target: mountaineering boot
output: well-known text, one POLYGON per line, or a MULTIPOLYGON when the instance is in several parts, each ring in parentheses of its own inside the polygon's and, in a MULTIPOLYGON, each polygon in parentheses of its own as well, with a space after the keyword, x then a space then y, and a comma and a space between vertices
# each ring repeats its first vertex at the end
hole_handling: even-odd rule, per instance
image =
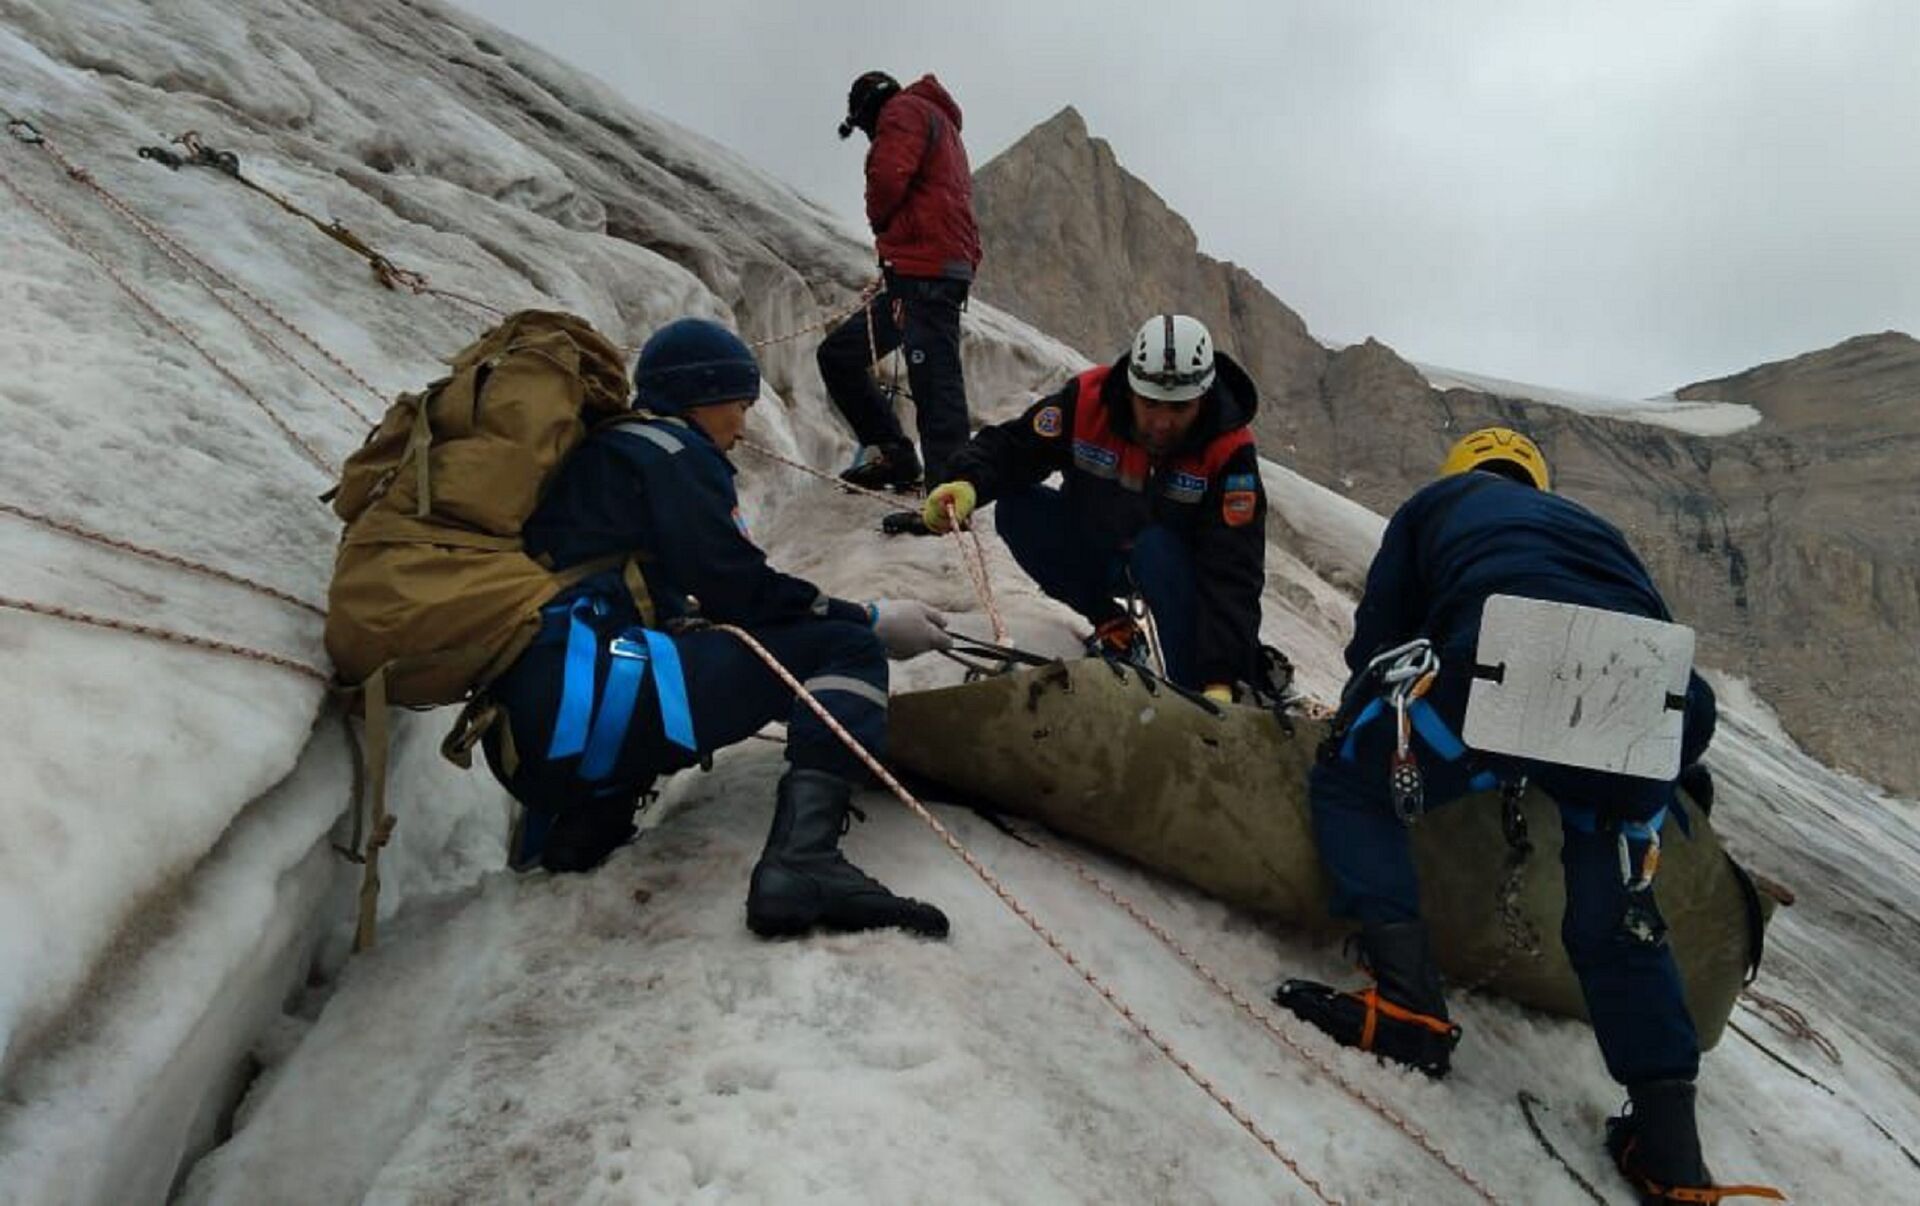
POLYGON ((1284 982, 1274 994, 1275 1001, 1345 1045, 1371 1052, 1438 1079, 1449 1072, 1451 1055, 1460 1038, 1460 1027, 1449 1022, 1439 976, 1432 959, 1424 922, 1367 923, 1359 936, 1363 962, 1376 981, 1364 990, 1343 993, 1321 983, 1297 979, 1284 982))
POLYGON ((896 895, 845 860, 837 845, 849 822, 852 785, 841 777, 817 770, 792 769, 779 782, 774 818, 763 853, 752 874, 747 907, 748 928, 762 937, 797 935, 817 926, 831 930, 852 931, 896 927, 933 937, 945 937, 949 928, 948 918, 935 906, 896 895))
POLYGON ((927 525, 919 509, 893 511, 882 518, 881 529, 883 533, 890 536, 897 535, 932 536, 936 534, 927 525))
POLYGON ((1659 1203, 1678 1200, 1664 1195, 1664 1190, 1708 1188, 1713 1182, 1701 1155, 1696 1122, 1696 1085, 1688 1080, 1660 1080, 1629 1086, 1630 1102, 1622 1114, 1606 1121, 1606 1146, 1617 1167, 1638 1192, 1642 1203, 1659 1203))
POLYGON ((1695 1083, 1689 1080, 1671 1079, 1629 1085, 1630 1105, 1621 1115, 1606 1121, 1606 1146, 1618 1169, 1634 1188, 1641 1206, 1668 1206, 1675 1203, 1716 1203, 1729 1198, 1746 1197, 1784 1201, 1781 1191, 1762 1185, 1715 1185, 1702 1157, 1697 1128, 1695 1083))
MULTIPOLYGON (((538 853, 539 865, 552 873, 573 873, 589 871, 601 864, 617 849, 631 840, 637 831, 633 820, 636 809, 635 800, 628 798, 619 800, 589 801, 553 815, 538 853)), ((519 862, 529 862, 523 850, 519 862)))
POLYGON ((1142 668, 1150 667, 1151 653, 1146 636, 1138 624, 1129 616, 1121 615, 1102 622, 1084 642, 1089 655, 1142 668))
POLYGON ((853 465, 839 475, 841 480, 851 485, 868 489, 908 490, 919 484, 922 472, 921 464, 913 445, 903 440, 876 445, 863 446, 857 451, 853 465))

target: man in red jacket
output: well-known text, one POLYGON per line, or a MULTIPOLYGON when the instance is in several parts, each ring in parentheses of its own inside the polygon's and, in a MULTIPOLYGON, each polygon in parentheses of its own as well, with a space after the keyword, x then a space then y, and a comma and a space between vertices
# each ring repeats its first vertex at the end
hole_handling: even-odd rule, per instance
POLYGON ((970 164, 960 136, 962 117, 958 104, 931 74, 904 88, 885 72, 872 71, 855 79, 839 134, 844 140, 857 128, 872 141, 865 162, 867 210, 883 272, 884 288, 872 303, 837 327, 822 343, 816 355, 825 387, 861 443, 854 465, 840 476, 851 483, 871 488, 912 486, 921 478, 921 461, 894 413, 891 399, 878 389, 869 370, 874 359, 904 345, 908 379, 917 410, 922 451, 931 480, 941 480, 946 460, 967 441, 970 429, 959 348, 960 315, 982 252, 972 207, 970 164))

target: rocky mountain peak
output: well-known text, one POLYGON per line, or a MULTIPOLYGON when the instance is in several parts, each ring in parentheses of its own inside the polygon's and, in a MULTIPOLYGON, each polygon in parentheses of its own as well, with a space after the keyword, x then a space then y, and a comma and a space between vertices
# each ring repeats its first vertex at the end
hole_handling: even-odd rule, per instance
POLYGON ((1771 421, 1787 426, 1839 424, 1880 424, 1905 418, 1910 424, 1920 422, 1920 340, 1902 332, 1892 330, 1849 338, 1827 348, 1757 366, 1740 373, 1689 385, 1675 392, 1683 400, 1737 401, 1755 406, 1771 421))

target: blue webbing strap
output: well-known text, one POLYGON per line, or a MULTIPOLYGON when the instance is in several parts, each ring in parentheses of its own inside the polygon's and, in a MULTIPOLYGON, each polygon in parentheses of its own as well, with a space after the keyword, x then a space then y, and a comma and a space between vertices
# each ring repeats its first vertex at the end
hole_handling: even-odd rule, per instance
POLYGON ((602 600, 582 597, 568 608, 569 626, 561 699, 547 753, 548 760, 583 755, 577 773, 584 782, 593 783, 611 774, 621 750, 649 663, 653 664, 663 731, 668 740, 690 751, 698 752, 680 658, 670 638, 661 633, 636 627, 609 641, 609 670, 595 716, 595 673, 600 637, 585 616, 605 614, 602 600))
POLYGON ((577 755, 585 748, 595 695, 595 674, 599 636, 584 617, 589 614, 600 614, 601 604, 590 596, 574 600, 568 611, 569 627, 561 699, 546 757, 550 760, 577 755))
MULTIPOLYGON (((1415 731, 1435 754, 1447 762, 1456 762, 1468 752, 1466 747, 1425 700, 1416 700, 1409 706, 1409 719, 1415 731)), ((1359 731, 1387 711, 1385 698, 1375 698, 1364 707, 1350 726, 1341 750, 1341 757, 1350 762, 1357 761, 1356 742, 1359 731)), ((1489 791, 1499 786, 1499 777, 1490 770, 1481 770, 1471 776, 1468 785, 1472 791, 1489 791)))
POLYGON ((698 751, 680 658, 672 640, 664 634, 651 630, 642 630, 647 647, 655 666, 655 683, 664 734, 673 743, 693 753, 698 751))
POLYGON ((649 660, 647 646, 624 634, 610 641, 608 647, 610 658, 607 679, 601 696, 599 709, 586 743, 584 755, 577 771, 579 778, 588 783, 598 782, 612 772, 623 745, 649 660))
POLYGON ((1349 726, 1346 737, 1341 746, 1340 755, 1343 760, 1353 762, 1357 760, 1356 743, 1361 730, 1375 719, 1384 711, 1385 703, 1383 699, 1376 697, 1364 707, 1349 726))

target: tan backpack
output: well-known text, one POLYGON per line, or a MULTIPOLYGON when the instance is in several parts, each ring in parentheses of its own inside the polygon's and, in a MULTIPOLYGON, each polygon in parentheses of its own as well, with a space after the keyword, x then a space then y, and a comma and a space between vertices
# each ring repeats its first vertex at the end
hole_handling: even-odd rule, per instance
POLYGON ((519 657, 538 630, 540 608, 569 584, 624 562, 627 584, 648 623, 653 613, 636 565, 624 554, 556 572, 525 553, 520 536, 554 472, 594 424, 629 414, 630 388, 619 351, 582 319, 562 313, 530 310, 514 313, 451 359, 451 373, 420 393, 400 395, 344 469, 331 505, 346 523, 331 582, 324 642, 343 684, 365 711, 372 824, 363 855, 367 866, 357 947, 372 944, 378 854, 393 828, 384 797, 389 705, 421 707, 470 702, 442 751, 467 766, 472 745, 501 716, 476 694, 519 657))

